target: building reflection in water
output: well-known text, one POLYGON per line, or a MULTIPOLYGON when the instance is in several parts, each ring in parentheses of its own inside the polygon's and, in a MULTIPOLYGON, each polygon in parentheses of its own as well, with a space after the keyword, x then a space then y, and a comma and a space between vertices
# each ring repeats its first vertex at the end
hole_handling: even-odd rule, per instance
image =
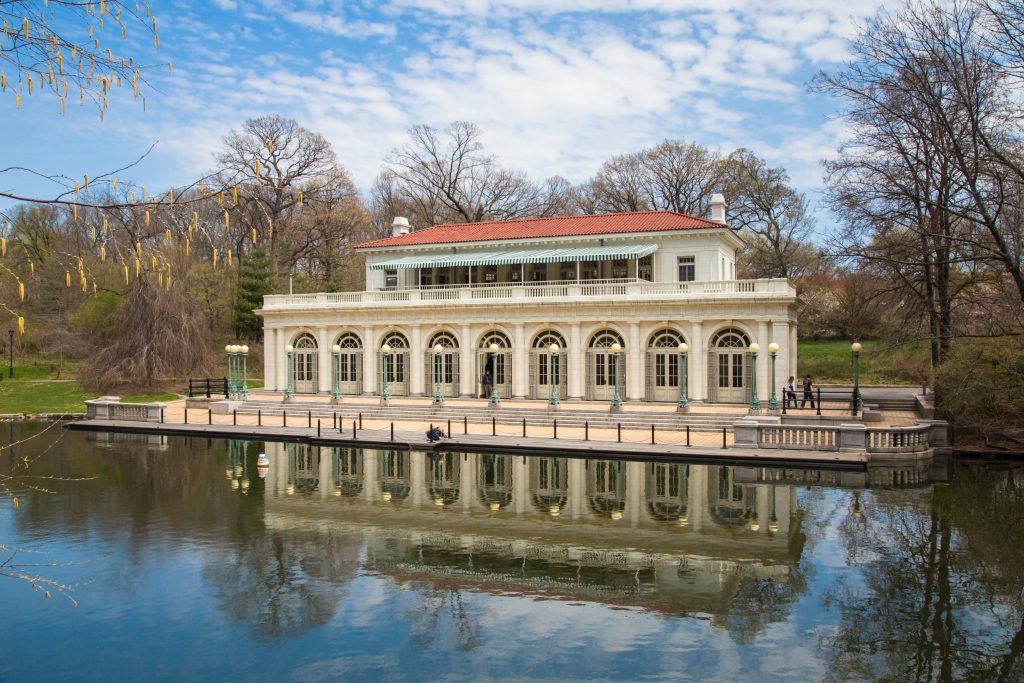
POLYGON ((266 484, 267 523, 286 531, 301 517, 341 533, 357 533, 366 543, 366 568, 404 581, 413 580, 487 590, 538 591, 553 597, 609 601, 673 612, 699 610, 722 614, 746 580, 787 582, 799 561, 803 545, 794 485, 774 481, 770 470, 667 463, 339 448, 321 448, 291 444, 266 444, 272 465, 266 484), (323 499, 323 506, 292 508, 289 494, 323 499))

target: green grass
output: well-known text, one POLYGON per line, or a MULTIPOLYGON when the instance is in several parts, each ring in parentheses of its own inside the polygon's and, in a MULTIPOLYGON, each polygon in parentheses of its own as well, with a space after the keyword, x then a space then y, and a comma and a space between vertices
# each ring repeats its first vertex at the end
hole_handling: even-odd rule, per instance
POLYGON ((124 403, 138 403, 161 402, 167 402, 176 400, 181 397, 178 393, 159 393, 146 395, 122 396, 120 400, 124 403))
MULTIPOLYGON (((860 381, 866 385, 889 384, 917 385, 927 377, 928 353, 926 348, 916 344, 910 344, 894 347, 887 343, 876 341, 864 341, 860 359, 860 381)), ((819 383, 852 383, 852 355, 849 340, 800 340, 798 348, 800 375, 809 374, 819 383)))
POLYGON ((75 381, 41 381, 29 379, 18 379, 17 368, 14 380, 4 378, 0 383, 0 413, 44 413, 73 412, 80 413, 85 411, 84 401, 95 398, 98 394, 81 391, 75 381))

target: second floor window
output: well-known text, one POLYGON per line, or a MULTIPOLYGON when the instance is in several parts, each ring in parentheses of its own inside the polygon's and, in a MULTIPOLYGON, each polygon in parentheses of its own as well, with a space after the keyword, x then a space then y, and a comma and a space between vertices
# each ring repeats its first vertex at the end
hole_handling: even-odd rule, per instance
POLYGON ((683 256, 678 258, 678 278, 680 282, 689 282, 695 280, 695 257, 691 256, 683 256))
POLYGON ((397 270, 390 269, 392 270, 385 270, 385 289, 393 289, 397 288, 398 282, 397 270))
POLYGON ((638 279, 651 281, 653 272, 652 257, 649 255, 642 258, 638 261, 638 273, 637 275, 638 279))

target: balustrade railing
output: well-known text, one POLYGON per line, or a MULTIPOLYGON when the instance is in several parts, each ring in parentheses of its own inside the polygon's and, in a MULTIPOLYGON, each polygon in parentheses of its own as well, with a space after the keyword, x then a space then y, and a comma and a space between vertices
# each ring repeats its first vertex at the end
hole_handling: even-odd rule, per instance
POLYGON ((761 279, 754 280, 699 281, 683 282, 651 282, 640 280, 605 280, 516 283, 484 283, 469 285, 424 286, 420 288, 390 289, 358 292, 269 295, 265 297, 263 310, 273 310, 330 307, 354 307, 388 305, 404 305, 424 301, 440 301, 473 300, 498 301, 520 299, 549 299, 638 297, 659 299, 747 296, 795 296, 795 290, 786 279, 761 279))
POLYGON ((787 426, 763 426, 758 431, 758 445, 764 448, 793 449, 822 450, 838 450, 839 446, 838 431, 837 427, 797 426, 785 425, 787 426))
POLYGON ((916 452, 926 450, 930 447, 929 438, 931 428, 928 424, 909 427, 877 428, 867 430, 866 437, 866 446, 868 451, 875 452, 916 452))

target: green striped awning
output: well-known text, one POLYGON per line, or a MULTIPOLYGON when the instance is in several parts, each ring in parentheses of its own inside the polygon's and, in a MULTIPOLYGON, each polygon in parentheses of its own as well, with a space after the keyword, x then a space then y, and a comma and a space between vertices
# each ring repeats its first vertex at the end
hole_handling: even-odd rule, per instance
POLYGON ((496 265, 585 261, 626 260, 638 259, 653 253, 659 248, 656 244, 639 245, 609 246, 549 249, 517 250, 486 252, 471 252, 441 255, 410 256, 372 264, 370 269, 379 270, 391 270, 417 268, 439 268, 465 266, 496 265))

